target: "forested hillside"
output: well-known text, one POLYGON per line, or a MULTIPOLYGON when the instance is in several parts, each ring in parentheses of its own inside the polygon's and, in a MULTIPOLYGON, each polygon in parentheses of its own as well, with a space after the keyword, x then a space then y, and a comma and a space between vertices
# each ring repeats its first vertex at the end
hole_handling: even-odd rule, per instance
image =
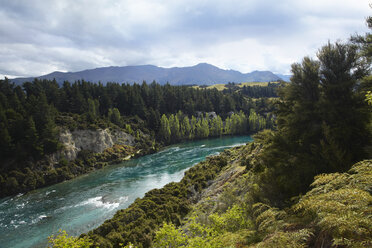
POLYGON ((61 88, 55 80, 36 80, 17 86, 6 79, 0 81, 0 175, 1 195, 7 195, 25 191, 65 180, 102 166, 112 158, 124 157, 140 151, 144 154, 155 151, 159 146, 186 140, 199 139, 224 135, 252 133, 267 128, 272 128, 274 124, 274 117, 271 112, 274 100, 264 96, 271 96, 260 88, 267 88, 271 91, 272 87, 255 87, 250 90, 231 89, 222 93, 217 90, 199 89, 183 86, 160 85, 154 82, 149 85, 145 82, 140 85, 109 83, 105 86, 85 81, 78 81, 73 83, 65 82, 61 88), (50 161, 49 157, 64 148, 59 139, 60 133, 64 130, 108 129, 120 130, 136 137, 136 147, 117 147, 108 151, 102 156, 85 150, 80 153, 77 161, 67 161, 62 158, 56 163, 50 161))

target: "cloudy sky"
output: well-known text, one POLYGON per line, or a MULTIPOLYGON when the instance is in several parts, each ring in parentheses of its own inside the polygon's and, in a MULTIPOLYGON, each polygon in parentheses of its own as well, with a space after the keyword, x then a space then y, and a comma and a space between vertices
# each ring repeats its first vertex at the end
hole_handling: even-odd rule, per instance
POLYGON ((364 19, 372 13, 369 7, 369 0, 228 0, 64 0, 0 0, 0 76, 37 76, 56 71, 76 71, 106 66, 117 66, 151 64, 164 67, 189 66, 202 62, 206 62, 225 69, 234 69, 245 73, 255 70, 270 70, 277 73, 289 73, 291 63, 300 61, 306 55, 314 56, 319 47, 328 41, 347 40, 351 34, 368 32, 364 19))

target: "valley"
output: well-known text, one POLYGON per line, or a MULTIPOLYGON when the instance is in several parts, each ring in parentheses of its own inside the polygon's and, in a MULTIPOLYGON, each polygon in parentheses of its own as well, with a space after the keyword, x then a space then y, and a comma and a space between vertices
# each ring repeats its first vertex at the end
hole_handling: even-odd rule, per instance
POLYGON ((372 247, 372 32, 372 17, 358 4, 325 0, 314 3, 287 1, 283 4, 240 1, 228 2, 188 1, 132 1, 86 2, 65 0, 56 5, 45 1, 12 1, 2 3, 0 10, 5 25, 0 25, 1 40, 0 87, 0 248, 165 248, 271 248, 275 247, 318 248, 357 248, 372 247), (356 27, 363 22, 367 32, 358 35, 356 27))
POLYGON ((65 230, 72 235, 78 235, 96 228, 106 220, 112 218, 117 211, 126 208, 139 197, 143 197, 145 193, 155 188, 159 189, 170 182, 177 182, 181 180, 185 171, 208 156, 215 155, 227 148, 241 145, 252 140, 249 136, 229 137, 183 143, 167 147, 156 153, 109 166, 83 176, 58 184, 27 193, 0 199, 0 224, 0 247, 11 247, 15 248, 32 247, 46 247, 47 237, 57 233, 60 229, 65 230), (23 233, 23 239, 19 241, 19 232, 23 233))

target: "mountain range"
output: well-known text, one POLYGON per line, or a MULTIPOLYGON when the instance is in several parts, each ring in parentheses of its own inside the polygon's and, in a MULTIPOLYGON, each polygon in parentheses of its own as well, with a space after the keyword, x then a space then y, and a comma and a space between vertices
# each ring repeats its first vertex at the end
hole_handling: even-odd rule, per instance
POLYGON ((150 83, 154 80, 160 84, 164 84, 168 82, 173 85, 209 85, 233 82, 237 83, 246 82, 264 82, 282 80, 287 81, 287 75, 277 75, 269 71, 255 71, 248 73, 243 73, 233 70, 225 70, 206 63, 201 63, 194 66, 188 67, 182 67, 164 68, 151 65, 128 66, 120 67, 114 66, 91 69, 75 72, 61 72, 57 71, 46 75, 34 77, 10 79, 11 81, 17 84, 21 84, 27 81, 31 81, 35 78, 42 79, 56 80, 60 85, 65 81, 74 82, 78 80, 83 80, 97 83, 99 82, 106 84, 107 82, 128 83, 141 83, 144 81, 150 83))

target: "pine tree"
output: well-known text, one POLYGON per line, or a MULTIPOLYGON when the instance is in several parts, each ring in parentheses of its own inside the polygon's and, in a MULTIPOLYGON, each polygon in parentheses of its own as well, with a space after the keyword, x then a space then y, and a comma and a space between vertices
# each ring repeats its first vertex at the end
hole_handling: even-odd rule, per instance
POLYGON ((341 168, 344 170, 348 169, 351 164, 360 160, 365 156, 363 149, 370 141, 366 127, 367 119, 361 110, 359 100, 355 94, 354 89, 358 81, 365 76, 367 72, 363 64, 359 63, 359 57, 357 51, 357 47, 347 44, 335 43, 337 44, 329 44, 325 46, 319 51, 318 55, 321 65, 320 69, 321 79, 320 83, 322 91, 321 104, 321 115, 323 122, 323 129, 324 137, 322 145, 322 149, 326 150, 326 146, 331 144, 331 139, 338 144, 338 150, 330 149, 327 160, 329 165, 333 168, 341 168), (337 155, 341 153, 345 154, 343 156, 337 155))
MULTIPOLYGON (((292 64, 292 71, 293 75, 290 83, 279 92, 281 99, 278 105, 277 118, 278 132, 271 138, 272 142, 265 151, 262 157, 268 167, 263 177, 266 184, 270 186, 271 197, 288 197, 306 191, 315 174, 346 170, 355 162, 364 158, 364 148, 370 141, 366 126, 366 116, 361 113, 362 100, 358 98, 355 89, 356 84, 366 73, 364 66, 359 61, 355 46, 337 43, 335 44, 328 44, 321 49, 318 54, 318 60, 313 60, 309 58, 304 58, 301 64, 292 64)), ((250 125, 256 118, 251 113, 250 118, 250 125)))
POLYGON ((203 138, 207 138, 209 135, 209 125, 208 118, 202 118, 202 122, 201 125, 202 129, 202 133, 201 137, 203 138))
POLYGON ((109 121, 119 126, 120 128, 123 124, 123 123, 119 110, 116 108, 112 108, 114 109, 109 109, 108 116, 109 121))
POLYGON ((7 119, 5 113, 1 108, 1 104, 0 106, 0 151, 1 157, 8 157, 12 151, 13 150, 13 146, 11 137, 8 130, 8 126, 7 119))
POLYGON ((196 132, 197 126, 196 128, 197 124, 197 120, 193 115, 191 118, 191 124, 190 122, 191 130, 191 137, 192 139, 197 138, 197 130, 196 132))
POLYGON ((161 118, 161 121, 159 135, 160 139, 164 141, 167 145, 171 140, 171 132, 168 119, 164 113, 161 118))
POLYGON ((87 102, 88 108, 88 110, 86 114, 89 122, 94 122, 98 116, 99 114, 99 103, 97 99, 95 100, 89 98, 87 102))
POLYGON ((39 138, 37 132, 32 116, 31 115, 28 119, 26 127, 24 140, 23 144, 25 148, 25 150, 35 158, 37 159, 42 157, 44 150, 42 144, 40 144, 39 138))
POLYGON ((181 131, 182 137, 184 137, 186 139, 192 139, 192 134, 191 130, 190 121, 188 117, 186 116, 185 116, 182 121, 181 126, 181 131))
POLYGON ((169 125, 171 133, 171 142, 174 143, 179 141, 181 137, 179 121, 177 115, 175 115, 171 114, 169 118, 169 125))

